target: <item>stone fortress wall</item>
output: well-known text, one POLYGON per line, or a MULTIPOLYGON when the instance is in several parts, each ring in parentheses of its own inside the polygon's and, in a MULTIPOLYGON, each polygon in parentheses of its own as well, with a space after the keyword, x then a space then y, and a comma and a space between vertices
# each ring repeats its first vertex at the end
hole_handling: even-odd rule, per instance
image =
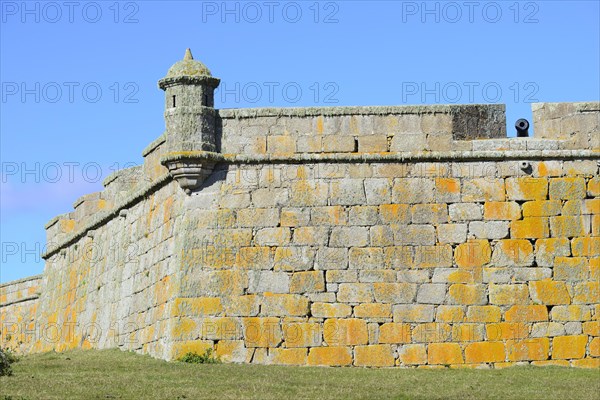
POLYGON ((143 150, 144 164, 114 173, 104 181, 105 189, 76 200, 73 211, 48 222, 44 276, 0 285, 1 345, 29 352, 83 348, 120 348, 174 360, 189 351, 200 353, 211 347, 223 361, 269 364, 348 366, 504 366, 518 364, 600 367, 600 103, 542 103, 533 105, 534 138, 507 138, 503 105, 301 108, 214 110, 212 93, 219 81, 188 54, 158 84, 165 90, 167 131, 143 150))

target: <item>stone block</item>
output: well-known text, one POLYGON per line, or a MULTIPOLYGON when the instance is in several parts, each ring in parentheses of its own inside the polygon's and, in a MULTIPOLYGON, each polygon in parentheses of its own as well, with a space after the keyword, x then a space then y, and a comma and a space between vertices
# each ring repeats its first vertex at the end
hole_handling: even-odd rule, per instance
POLYGON ((289 243, 291 238, 290 228, 282 227, 278 227, 276 228, 267 228, 259 229, 256 233, 254 239, 255 243, 260 246, 281 246, 285 245, 289 243))
POLYGON ((523 209, 523 217, 546 217, 559 215, 561 213, 561 209, 562 205, 560 200, 541 200, 539 201, 531 201, 523 203, 522 207, 523 209))
POLYGON ((391 228, 393 229, 394 240, 396 244, 405 245, 435 245, 435 228, 430 225, 395 225, 391 228))
POLYGON ((462 352, 459 343, 429 343, 427 352, 428 356, 428 363, 433 365, 438 364, 445 365, 456 364, 460 364, 464 363, 462 352))
POLYGON ((369 241, 369 227, 334 227, 332 230, 329 245, 333 247, 364 247, 368 245, 369 241))
POLYGON ((571 299, 564 282, 557 282, 550 280, 543 280, 541 281, 535 281, 529 282, 529 291, 532 299, 536 304, 551 305, 571 304, 571 299))
POLYGON ((449 204, 449 215, 451 220, 460 222, 464 221, 468 221, 481 220, 483 217, 483 212, 482 208, 479 204, 473 203, 458 203, 454 204, 449 204))
POLYGON ((508 232, 509 222, 505 221, 488 221, 484 222, 480 221, 474 221, 469 223, 469 234, 473 236, 478 239, 502 239, 508 236, 508 232))
POLYGON ((433 179, 419 178, 398 178, 394 180, 394 184, 392 190, 392 199, 393 203, 415 204, 430 203, 434 201, 434 189, 435 187, 433 179))
POLYGON ((344 303, 369 303, 373 301, 373 285, 368 283, 340 283, 337 295, 337 300, 344 303))
POLYGON ((548 193, 548 183, 547 179, 543 178, 521 177, 516 178, 506 178, 506 186, 507 198, 510 200, 545 200, 548 193))
POLYGON ((328 346, 365 345, 363 344, 368 344, 368 332, 366 320, 361 319, 349 318, 347 319, 327 319, 323 324, 323 337, 328 346))
POLYGON ((393 305, 393 322, 432 322, 434 319, 434 305, 406 305, 403 304, 399 305, 393 305))
POLYGON ((462 197, 462 202, 475 202, 498 201, 505 201, 505 190, 504 179, 494 178, 475 178, 471 179, 463 180, 462 197))
POLYGON ((586 235, 589 231, 589 227, 584 216, 556 216, 554 217, 550 217, 550 232, 553 237, 574 237, 586 235))
POLYGON ((409 303, 413 302, 416 294, 417 288, 415 284, 407 283, 391 283, 381 282, 379 283, 374 283, 373 286, 375 301, 382 303, 390 303, 394 304, 403 303, 409 303))
POLYGON ((309 246, 326 245, 328 241, 329 237, 329 227, 306 226, 294 228, 293 242, 294 244, 304 246, 309 246))
POLYGON ((399 359, 402 364, 407 366, 416 365, 421 365, 426 364, 427 358, 426 345, 422 344, 407 344, 400 347, 398 351, 399 353, 399 359))
POLYGON ((318 318, 340 318, 349 317, 352 312, 352 307, 348 305, 344 304, 328 303, 322 303, 316 302, 311 304, 311 316, 318 318))
POLYGON ((535 259, 538 266, 545 267, 554 267, 554 258, 558 256, 567 256, 571 255, 571 246, 569 240, 565 238, 549 238, 547 239, 538 239, 535 243, 535 259))
POLYGON ((521 215, 521 210, 519 204, 515 202, 485 202, 484 205, 484 218, 487 220, 513 220, 520 219, 521 215))
POLYGON ((545 238, 549 237, 549 233, 548 218, 542 217, 528 217, 521 220, 512 221, 510 227, 512 238, 521 239, 530 239, 545 238))
POLYGON ((363 303, 354 307, 354 316, 359 318, 376 319, 392 318, 391 305, 387 304, 371 303, 363 303))
POLYGON ((480 267, 490 262, 492 253, 488 240, 469 240, 468 242, 461 244, 456 247, 454 253, 454 258, 457 265, 462 268, 467 268, 480 267))
POLYGON ((354 365, 358 366, 375 367, 387 367, 394 366, 395 362, 391 346, 389 345, 380 344, 378 345, 356 346, 354 350, 355 352, 355 358, 354 365))
POLYGON ((265 293, 262 299, 261 313, 267 316, 307 316, 309 309, 309 303, 307 298, 303 296, 294 294, 275 294, 265 293))
POLYGON ((591 307, 586 305, 565 305, 561 306, 556 306, 552 307, 551 316, 552 321, 559 321, 563 322, 572 321, 589 321, 591 318, 591 307))
POLYGON ((528 240, 514 239, 508 239, 504 240, 501 240, 497 242, 492 255, 493 265, 497 267, 523 267, 533 265, 534 256, 533 247, 528 240))
POLYGON ((349 216, 348 220, 350 225, 361 226, 370 226, 375 225, 379 222, 378 207, 374 206, 354 206, 349 209, 349 216))
POLYGON ((282 333, 278 318, 261 318, 254 317, 250 318, 242 318, 242 322, 244 333, 243 337, 245 342, 245 347, 276 347, 282 342, 282 333))
POLYGON ((504 343, 500 342, 477 342, 468 344, 465 348, 465 363, 486 363, 501 362, 505 361, 506 353, 504 343))
POLYGON ((352 351, 350 347, 330 346, 326 347, 316 347, 310 348, 308 356, 308 365, 315 366, 347 366, 352 364, 352 351))
POLYGON ((469 306, 467 310, 467 322, 499 322, 501 319, 501 309, 497 306, 487 305, 485 306, 469 306))
POLYGON ((315 264, 315 270, 331 270, 348 269, 348 249, 344 247, 323 247, 319 249, 317 255, 317 261, 315 264))
POLYGON ((330 188, 329 204, 334 205, 361 205, 366 203, 366 196, 362 179, 340 179, 331 181, 330 188))
POLYGON ((310 208, 283 208, 281 211, 280 222, 280 226, 287 227, 296 227, 301 226, 308 225, 310 220, 310 208))
POLYGON ((574 238, 572 241, 572 246, 573 256, 582 257, 589 257, 600 256, 600 237, 585 237, 583 238, 574 238))
POLYGON ((419 204, 412 206, 411 212, 412 214, 412 224, 430 224, 447 223, 449 218, 446 204, 419 204))
POLYGON ((303 272, 297 272, 292 275, 289 286, 289 291, 292 293, 312 293, 321 292, 325 290, 325 284, 324 275, 323 271, 307 271, 303 272))
POLYGON ((489 287, 489 291, 490 303, 496 305, 530 304, 528 285, 520 284, 491 284, 489 287))
POLYGON ((311 215, 311 224, 317 226, 324 226, 343 225, 347 225, 347 216, 344 207, 340 206, 327 206, 323 207, 313 207, 310 209, 311 215))
POLYGON ((366 204, 371 205, 376 205, 387 204, 391 202, 391 190, 392 180, 384 178, 371 178, 364 181, 365 192, 366 196, 366 204))
POLYGON ((552 359, 579 359, 584 357, 586 353, 586 347, 588 339, 587 335, 576 335, 574 336, 562 336, 554 337, 552 343, 552 359))
POLYGON ((589 265, 587 259, 582 257, 555 257, 554 275, 554 279, 562 281, 583 281, 589 279, 589 265))
POLYGON ((506 343, 507 355, 509 361, 532 361, 547 360, 549 357, 549 352, 550 342, 548 338, 530 338, 523 340, 508 340, 506 343))
POLYGON ((292 322, 294 323, 283 323, 282 326, 283 335, 285 346, 289 348, 298 347, 314 347, 322 345, 322 328, 320 323, 292 322))
POLYGON ((416 299, 417 303, 426 304, 443 304, 446 294, 446 284, 423 284, 419 286, 416 299))
POLYGON ((586 194, 585 178, 575 177, 566 177, 564 178, 553 178, 550 180, 549 191, 549 196, 551 200, 572 200, 585 198, 586 194))
POLYGON ((452 248, 450 245, 441 245, 439 246, 419 246, 415 247, 414 260, 414 268, 428 268, 451 267, 453 259, 452 248))
POLYGON ((508 309, 505 314, 505 320, 508 322, 527 322, 548 321, 548 308, 544 305, 514 305, 508 309))
POLYGON ((441 305, 437 307, 435 319, 436 322, 463 322, 465 319, 465 315, 464 306, 453 306, 441 305))
POLYGON ((261 293, 265 292, 280 293, 289 293, 290 289, 290 279, 287 273, 283 272, 263 271, 248 271, 249 282, 248 289, 248 293, 261 293))
POLYGON ((462 243, 466 242, 467 232, 467 224, 441 224, 436 226, 438 242, 442 244, 455 244, 462 243))
POLYGON ((441 203, 455 203, 460 201, 460 195, 461 187, 460 180, 455 178, 441 178, 435 178, 435 201, 441 203))
POLYGON ((449 287, 448 294, 448 300, 449 304, 476 305, 483 305, 487 303, 487 297, 485 287, 485 285, 470 284, 454 284, 449 287))
POLYGON ((380 218, 383 223, 394 224, 407 224, 411 222, 410 206, 403 204, 383 204, 379 206, 380 218))
POLYGON ((366 135, 364 136, 358 136, 358 152, 388 152, 388 140, 386 135, 366 135))

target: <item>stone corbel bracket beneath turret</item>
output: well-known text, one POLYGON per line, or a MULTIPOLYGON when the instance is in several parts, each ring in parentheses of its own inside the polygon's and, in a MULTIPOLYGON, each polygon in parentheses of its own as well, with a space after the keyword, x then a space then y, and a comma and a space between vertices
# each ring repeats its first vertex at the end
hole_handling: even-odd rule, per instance
POLYGON ((219 162, 225 161, 225 157, 219 153, 204 151, 185 151, 183 152, 171 152, 162 157, 160 162, 168 169, 170 175, 188 195, 195 189, 201 186, 205 179, 211 175, 215 165, 219 162))

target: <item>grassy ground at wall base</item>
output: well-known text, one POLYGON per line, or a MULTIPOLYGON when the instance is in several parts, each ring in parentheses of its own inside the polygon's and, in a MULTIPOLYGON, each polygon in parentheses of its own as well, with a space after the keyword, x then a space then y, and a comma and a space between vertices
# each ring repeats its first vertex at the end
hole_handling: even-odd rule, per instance
POLYGON ((99 351, 73 351, 62 353, 49 353, 24 357, 13 366, 13 376, 0 378, 0 400, 45 399, 292 399, 458 399, 462 400, 473 399, 597 399, 600 392, 600 370, 588 370, 552 367, 518 367, 496 370, 445 369, 441 370, 291 367, 223 364, 187 364, 179 362, 166 362, 118 350, 99 351))

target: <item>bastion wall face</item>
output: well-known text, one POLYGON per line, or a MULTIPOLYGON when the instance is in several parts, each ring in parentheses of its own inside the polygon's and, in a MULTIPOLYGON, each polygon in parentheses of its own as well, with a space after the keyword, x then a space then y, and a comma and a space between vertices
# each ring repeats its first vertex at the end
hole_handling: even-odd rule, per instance
POLYGON ((535 138, 507 138, 503 105, 218 110, 216 147, 222 156, 206 179, 187 194, 160 161, 175 147, 167 131, 144 150, 145 164, 116 173, 106 179, 104 191, 79 198, 73 211, 47 223, 48 247, 43 278, 30 285, 40 298, 9 297, 9 293, 25 290, 23 282, 1 285, 2 344, 24 352, 117 347, 172 360, 188 352, 202 353, 211 347, 223 361, 268 364, 352 366, 503 366, 521 363, 600 367, 600 186, 599 169, 600 107, 598 103, 534 104, 535 138))

